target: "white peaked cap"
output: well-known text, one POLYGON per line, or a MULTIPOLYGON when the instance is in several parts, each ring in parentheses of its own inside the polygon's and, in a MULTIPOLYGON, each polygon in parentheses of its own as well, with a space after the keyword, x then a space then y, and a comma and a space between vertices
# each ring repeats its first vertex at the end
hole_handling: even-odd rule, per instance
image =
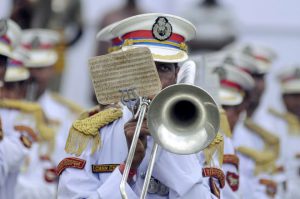
POLYGON ((231 65, 227 64, 223 64, 223 65, 215 67, 214 72, 218 73, 220 78, 219 100, 222 105, 234 106, 235 105, 241 104, 244 98, 245 91, 248 91, 254 88, 254 81, 252 77, 247 73, 231 65))
POLYGON ((27 62, 26 63, 26 67, 31 68, 42 67, 46 67, 54 65, 57 62, 58 56, 54 48, 61 40, 60 34, 57 31, 45 29, 26 29, 28 30, 24 30, 24 33, 22 37, 22 46, 30 51, 29 52, 28 54, 29 58, 27 62))
POLYGON ((8 66, 5 75, 4 81, 7 82, 12 82, 23 81, 29 79, 30 75, 30 74, 27 68, 25 68, 25 64, 28 59, 27 52, 24 48, 18 47, 12 52, 14 59, 9 59, 8 62, 8 66))
POLYGON ((278 77, 279 80, 281 85, 281 90, 283 94, 287 94, 300 93, 300 64, 296 64, 285 68, 286 69, 281 70, 277 77, 278 77))
POLYGON ((256 44, 250 43, 252 44, 235 44, 231 45, 226 48, 228 50, 235 51, 239 51, 245 54, 246 55, 250 56, 256 60, 256 64, 258 68, 257 74, 263 74, 267 73, 270 69, 272 65, 272 64, 277 57, 277 55, 275 51, 270 48, 260 44, 256 44))
POLYGON ((20 42, 22 31, 18 24, 17 24, 13 21, 9 19, 0 19, 0 55, 7 56, 5 57, 13 58, 12 50, 18 46, 20 42))
POLYGON ((155 61, 163 62, 174 63, 182 62, 188 59, 186 42, 194 38, 196 34, 196 30, 193 24, 186 20, 180 17, 174 15, 159 13, 147 13, 149 14, 144 14, 133 16, 118 22, 116 26, 111 29, 112 36, 119 38, 122 42, 122 50, 138 47, 148 47, 152 53, 153 57, 155 61))
POLYGON ((7 68, 5 75, 4 81, 7 82, 14 82, 23 81, 29 79, 30 75, 28 69, 23 66, 11 66, 7 68))
POLYGON ((116 25, 120 23, 121 22, 116 22, 114 23, 113 23, 103 28, 97 33, 96 38, 99 41, 105 41, 110 42, 113 38, 117 38, 111 33, 111 31, 116 25))

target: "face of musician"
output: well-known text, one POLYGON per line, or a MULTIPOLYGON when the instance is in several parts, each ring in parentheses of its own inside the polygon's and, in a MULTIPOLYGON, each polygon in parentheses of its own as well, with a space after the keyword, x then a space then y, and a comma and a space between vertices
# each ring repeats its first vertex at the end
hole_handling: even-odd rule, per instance
POLYGON ((4 98, 11 99, 19 99, 17 100, 25 99, 26 95, 27 87, 27 81, 19 81, 17 82, 5 82, 4 84, 3 91, 2 93, 4 98))
POLYGON ((239 118, 240 113, 244 110, 243 109, 244 105, 242 104, 238 104, 240 105, 230 106, 223 106, 224 111, 225 110, 227 118, 228 118, 228 120, 231 131, 233 131, 234 128, 239 118))
POLYGON ((0 81, 3 81, 4 79, 6 69, 7 61, 7 57, 0 55, 0 81))
POLYGON ((156 66, 159 76, 162 86, 162 88, 166 88, 168 86, 175 84, 177 80, 177 76, 179 69, 177 63, 171 63, 155 62, 156 66))
MULTIPOLYGON (((171 63, 155 62, 156 66, 162 86, 162 88, 175 84, 177 80, 177 76, 179 69, 178 65, 175 63, 171 63)), ((148 128, 146 119, 145 118, 142 124, 140 135, 138 140, 135 154, 133 160, 131 168, 136 169, 138 168, 143 159, 144 158, 147 146, 147 136, 150 136, 149 130, 148 128)), ((137 123, 137 119, 133 119, 129 121, 124 125, 124 130, 127 142, 128 148, 130 147, 134 134, 137 123)))
POLYGON ((263 94, 265 90, 265 79, 263 74, 254 74, 256 75, 251 75, 254 80, 255 84, 255 88, 250 91, 251 92, 249 96, 248 97, 249 104, 248 105, 248 109, 253 110, 254 110, 258 107, 261 97, 263 94))
POLYGON ((4 80, 6 69, 7 61, 7 57, 0 55, 0 99, 3 98, 3 88, 4 80))
POLYGON ((284 94, 283 96, 283 100, 287 110, 288 111, 292 113, 297 116, 300 121, 300 93, 295 93, 293 94, 284 94))
POLYGON ((54 67, 52 66, 47 66, 49 67, 30 68, 29 69, 31 78, 31 82, 32 81, 36 83, 38 88, 37 89, 37 98, 42 95, 47 88, 48 85, 54 74, 54 67))

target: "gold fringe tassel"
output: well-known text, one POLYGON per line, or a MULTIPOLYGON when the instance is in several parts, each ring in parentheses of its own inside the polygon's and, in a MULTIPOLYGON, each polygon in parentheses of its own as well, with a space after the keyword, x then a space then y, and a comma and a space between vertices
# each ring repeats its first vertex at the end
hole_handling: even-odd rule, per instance
POLYGON ((247 128, 251 130, 251 132, 255 133, 263 139, 265 143, 265 150, 273 151, 277 159, 279 157, 280 149, 280 142, 279 137, 268 131, 260 126, 256 124, 249 118, 247 119, 246 119, 244 123, 247 128))
POLYGON ((222 132, 223 132, 225 136, 231 138, 232 136, 232 134, 228 120, 225 110, 222 108, 219 109, 220 113, 220 128, 222 132))
POLYGON ((36 103, 20 100, 18 100, 5 99, 0 101, 0 107, 14 109, 20 110, 26 113, 33 114, 35 121, 36 125, 36 129, 40 132, 39 133, 42 143, 43 141, 48 144, 48 148, 47 155, 51 155, 54 150, 55 142, 55 133, 52 129, 47 126, 46 118, 42 109, 40 105, 36 103))
POLYGON ((101 143, 101 139, 99 133, 99 129, 104 126, 116 120, 122 116, 122 112, 120 109, 112 108, 108 108, 89 117, 87 114, 82 114, 80 119, 76 120, 73 124, 69 132, 69 135, 66 143, 65 150, 67 153, 74 154, 78 157, 84 151, 90 142, 92 142, 91 155, 99 148, 101 143), (82 118, 87 117, 88 118, 82 118))
POLYGON ((71 111, 77 114, 81 114, 84 110, 84 109, 75 103, 63 97, 57 93, 53 93, 52 91, 51 96, 52 98, 61 104, 68 107, 71 111))
POLYGON ((213 141, 208 147, 204 149, 204 153, 206 164, 206 165, 211 166, 215 166, 212 162, 213 156, 216 152, 218 155, 218 159, 220 167, 221 167, 223 162, 224 148, 224 142, 223 137, 219 132, 216 137, 213 141))
POLYGON ((288 125, 289 131, 290 134, 295 135, 300 135, 300 123, 297 117, 293 114, 288 112, 286 113, 281 113, 276 110, 270 107, 269 112, 275 116, 276 116, 286 121, 288 125))
POLYGON ((244 147, 242 146, 237 148, 237 151, 246 156, 250 158, 255 161, 255 170, 254 174, 257 175, 263 172, 267 172, 272 173, 275 171, 276 165, 275 163, 276 159, 275 154, 270 151, 258 151, 254 149, 248 148, 250 147, 244 147))

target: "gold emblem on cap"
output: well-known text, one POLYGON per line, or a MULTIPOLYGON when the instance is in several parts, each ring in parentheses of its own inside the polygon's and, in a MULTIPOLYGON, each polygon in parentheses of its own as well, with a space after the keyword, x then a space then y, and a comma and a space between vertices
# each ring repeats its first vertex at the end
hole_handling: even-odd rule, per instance
POLYGON ((168 39, 172 34, 172 27, 167 18, 162 16, 161 16, 159 17, 158 17, 153 25, 152 29, 152 33, 154 38, 160 41, 164 41, 168 39))
POLYGON ((1 19, 0 22, 0 37, 6 34, 8 29, 7 21, 5 19, 1 19))
POLYGON ((213 73, 219 74, 218 75, 222 81, 223 78, 224 79, 226 79, 227 74, 226 70, 222 67, 216 67, 213 71, 213 73))
POLYGON ((299 78, 300 76, 300 68, 296 68, 295 71, 294 75, 295 75, 296 78, 299 78))
POLYGON ((38 36, 35 36, 32 41, 31 44, 32 49, 37 49, 40 45, 41 44, 40 39, 38 36))

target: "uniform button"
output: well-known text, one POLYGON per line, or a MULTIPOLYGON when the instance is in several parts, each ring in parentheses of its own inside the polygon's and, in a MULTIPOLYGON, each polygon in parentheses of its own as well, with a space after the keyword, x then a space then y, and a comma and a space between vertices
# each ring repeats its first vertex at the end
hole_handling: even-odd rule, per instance
POLYGON ((163 196, 165 196, 169 194, 169 188, 163 184, 161 183, 159 183, 159 186, 158 195, 163 196))
POLYGON ((158 181, 156 179, 152 178, 151 177, 149 184, 148 193, 153 194, 157 193, 159 188, 158 181))

